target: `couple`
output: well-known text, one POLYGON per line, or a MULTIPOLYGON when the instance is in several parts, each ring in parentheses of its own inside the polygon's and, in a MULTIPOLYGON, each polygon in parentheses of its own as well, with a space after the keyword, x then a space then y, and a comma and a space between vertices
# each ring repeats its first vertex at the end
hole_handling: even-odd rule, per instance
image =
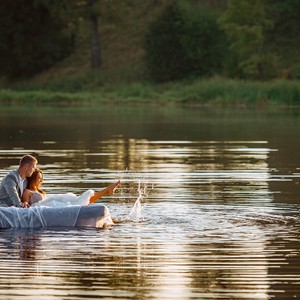
POLYGON ((70 205, 88 205, 93 203, 105 195, 112 195, 117 187, 120 183, 120 180, 98 192, 91 190, 84 192, 80 197, 72 193, 51 195, 47 195, 40 187, 43 181, 43 174, 41 170, 37 169, 37 164, 38 162, 36 158, 30 155, 24 155, 20 161, 18 169, 12 171, 4 177, 0 185, 0 207, 8 207, 12 206, 25 208, 34 205, 58 207, 70 205))

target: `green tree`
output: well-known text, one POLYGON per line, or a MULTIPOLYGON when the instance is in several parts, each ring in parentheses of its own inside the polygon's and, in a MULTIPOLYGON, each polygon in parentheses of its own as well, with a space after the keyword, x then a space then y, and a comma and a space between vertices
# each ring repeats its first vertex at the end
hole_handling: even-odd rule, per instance
POLYGON ((91 67, 94 69, 98 69, 101 67, 102 63, 102 55, 101 51, 99 35, 98 26, 98 22, 99 18, 97 13, 94 7, 96 1, 94 0, 89 0, 87 1, 88 11, 88 17, 90 25, 91 43, 91 67))
POLYGON ((268 35, 268 41, 272 48, 272 51, 276 52, 279 58, 279 63, 281 67, 281 71, 280 76, 290 78, 299 78, 300 72, 300 61, 299 52, 300 34, 299 36, 300 28, 300 0, 267 0, 268 15, 273 18, 274 28, 268 35))
POLYGON ((35 0, 20 0, 16 1, 6 0, 0 0, 0 74, 10 79, 31 76, 51 66, 56 62, 64 58, 72 51, 74 43, 73 37, 68 27, 70 25, 62 19, 53 17, 48 6, 41 1, 35 0))
POLYGON ((228 0, 228 8, 220 19, 220 24, 227 36, 230 51, 227 60, 227 71, 232 76, 244 78, 258 79, 271 77, 273 72, 273 67, 275 60, 275 56, 267 52, 265 42, 265 38, 266 32, 272 28, 273 24, 267 17, 265 10, 264 3, 262 0, 228 0))
POLYGON ((226 47, 224 41, 224 36, 217 23, 217 16, 215 12, 205 7, 199 7, 197 3, 192 5, 191 2, 183 1, 176 1, 164 11, 164 12, 150 27, 145 39, 146 64, 152 77, 155 81, 160 82, 181 79, 190 76, 208 76, 218 72, 221 68, 226 47))
POLYGON ((274 27, 275 31, 281 35, 283 39, 294 39, 294 38, 298 39, 299 35, 300 25, 300 0, 284 0, 286 1, 278 0, 267 0, 268 11, 274 22, 274 27))
POLYGON ((91 63, 91 68, 96 69, 100 69, 102 65, 103 61, 101 43, 101 39, 100 35, 99 30, 104 23, 108 23, 113 24, 117 23, 125 17, 127 8, 131 5, 129 0, 80 0, 82 1, 73 0, 73 6, 74 4, 77 11, 78 18, 82 18, 85 22, 87 26, 89 34, 90 42, 91 63))

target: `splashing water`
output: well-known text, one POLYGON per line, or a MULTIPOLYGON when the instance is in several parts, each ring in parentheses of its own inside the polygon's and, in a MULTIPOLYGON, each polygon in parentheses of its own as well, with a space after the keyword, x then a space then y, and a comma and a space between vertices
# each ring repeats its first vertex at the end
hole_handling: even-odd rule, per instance
POLYGON ((139 195, 134 205, 131 210, 131 211, 126 219, 126 220, 130 221, 139 222, 141 218, 141 212, 143 208, 141 204, 141 200, 145 197, 143 196, 147 196, 146 190, 147 186, 145 185, 142 189, 141 185, 141 181, 139 179, 138 188, 137 192, 138 190, 139 195))
MULTIPOLYGON (((123 202, 126 207, 121 210, 128 209, 128 201, 135 200, 134 205, 132 206, 129 214, 127 213, 121 217, 119 215, 119 220, 130 222, 135 222, 137 223, 143 221, 142 211, 146 205, 142 205, 142 201, 148 196, 148 192, 149 188, 147 179, 143 178, 140 174, 130 172, 127 170, 123 173, 118 174, 121 181, 123 183, 122 188, 120 195, 121 196, 118 200, 118 203, 123 202)), ((154 188, 154 186, 150 184, 150 190, 154 188)))

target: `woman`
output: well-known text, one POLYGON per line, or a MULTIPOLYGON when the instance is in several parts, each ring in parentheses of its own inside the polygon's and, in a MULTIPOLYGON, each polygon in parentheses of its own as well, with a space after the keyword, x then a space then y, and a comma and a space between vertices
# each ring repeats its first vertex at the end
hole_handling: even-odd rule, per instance
POLYGON ((22 201, 25 207, 34 206, 43 206, 58 207, 74 205, 88 205, 92 204, 97 200, 106 195, 113 195, 115 190, 118 186, 120 184, 120 180, 113 184, 112 184, 100 191, 96 192, 92 190, 88 190, 81 195, 82 196, 77 196, 73 193, 61 194, 51 194, 47 195, 41 188, 42 183, 44 178, 43 173, 40 169, 36 169, 33 173, 31 177, 28 178, 27 189, 24 190, 22 197, 22 201))

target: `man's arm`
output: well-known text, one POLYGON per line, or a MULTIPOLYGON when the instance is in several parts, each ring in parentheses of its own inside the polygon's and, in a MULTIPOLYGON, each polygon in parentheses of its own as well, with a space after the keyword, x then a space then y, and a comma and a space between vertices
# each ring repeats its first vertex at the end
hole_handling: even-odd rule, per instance
POLYGON ((13 205, 13 206, 17 207, 21 207, 21 200, 19 197, 17 189, 17 181, 15 176, 10 174, 4 179, 4 180, 3 184, 7 194, 13 205))

